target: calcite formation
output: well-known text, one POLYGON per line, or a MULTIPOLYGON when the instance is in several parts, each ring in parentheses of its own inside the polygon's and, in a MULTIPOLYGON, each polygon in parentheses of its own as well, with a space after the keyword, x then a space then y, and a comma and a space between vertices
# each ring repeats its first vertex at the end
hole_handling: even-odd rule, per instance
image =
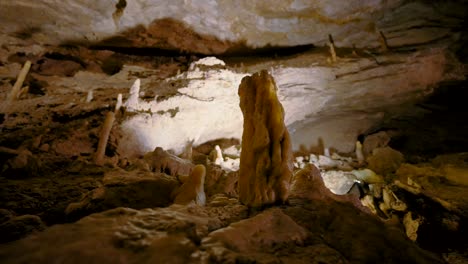
POLYGON ((286 201, 288 197, 293 165, 293 157, 290 137, 284 122, 284 110, 277 97, 275 80, 267 71, 263 70, 250 76, 244 77, 239 87, 240 105, 244 118, 243 129, 238 188, 239 188, 239 200, 246 205, 254 207, 286 201))
POLYGON ((206 202, 206 196, 204 190, 204 186, 206 173, 206 169, 204 165, 196 165, 193 169, 189 177, 185 183, 178 189, 173 192, 172 195, 174 198, 174 204, 180 204, 185 205, 194 202, 198 205, 204 206, 206 202))

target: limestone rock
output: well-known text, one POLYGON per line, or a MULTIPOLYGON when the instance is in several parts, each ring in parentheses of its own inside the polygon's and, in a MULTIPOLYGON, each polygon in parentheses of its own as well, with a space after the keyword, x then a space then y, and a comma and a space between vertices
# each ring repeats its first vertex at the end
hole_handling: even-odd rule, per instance
POLYGON ((19 239, 35 231, 41 231, 45 229, 45 225, 42 221, 41 218, 35 215, 21 215, 23 216, 12 217, 7 221, 0 224, 0 233, 2 234, 0 237, 0 243, 3 243, 19 239))
POLYGON ((404 156, 399 152, 389 147, 385 147, 383 148, 377 148, 373 150, 372 155, 367 158, 368 168, 380 175, 385 176, 396 171, 404 161, 404 156))
POLYGON ((294 174, 291 186, 291 196, 313 199, 322 199, 325 197, 330 197, 331 193, 329 189, 325 186, 321 177, 321 173, 319 169, 311 163, 305 165, 303 169, 299 170, 294 174), (312 191, 310 187, 313 185, 314 190, 312 191))
POLYGON ((224 206, 223 209, 192 206, 182 206, 176 205, 166 208, 136 210, 128 208, 118 208, 86 217, 75 223, 62 225, 55 225, 45 231, 18 241, 0 246, 0 258, 3 263, 50 263, 50 259, 59 260, 68 263, 201 263, 199 255, 194 254, 201 239, 207 235, 213 230, 221 228, 246 217, 247 207, 238 205, 224 206))
POLYGON ((42 75, 57 75, 72 76, 78 71, 83 69, 82 65, 74 61, 68 60, 59 60, 44 58, 37 62, 34 66, 35 66, 35 71, 42 75))
POLYGON ((360 165, 364 163, 365 160, 363 152, 363 147, 360 141, 356 141, 355 148, 355 152, 357 160, 360 165))
POLYGON ((137 170, 128 172, 123 170, 113 170, 105 175, 103 181, 103 186, 97 188, 89 192, 81 201, 69 204, 65 212, 70 220, 78 219, 89 214, 123 206, 137 209, 167 206, 171 204, 171 193, 179 184, 176 178, 160 173, 154 174, 150 172, 137 170))
POLYGON ((161 148, 157 147, 153 152, 149 153, 144 156, 144 160, 148 163, 150 171, 157 172, 165 173, 172 176, 188 176, 193 168, 194 165, 188 160, 182 159, 165 151, 161 148))
POLYGON ((403 223, 405 227, 406 234, 412 241, 416 241, 417 239, 417 233, 420 223, 421 225, 422 220, 420 217, 416 217, 416 219, 413 219, 411 212, 407 212, 409 213, 406 213, 403 219, 403 223))
POLYGON ((180 204, 185 205, 194 202, 198 205, 203 206, 206 202, 206 196, 204 190, 204 186, 206 173, 206 169, 204 165, 196 165, 193 169, 188 179, 183 184, 180 188, 175 190, 171 196, 174 196, 174 204, 180 204))
POLYGON ((372 154, 372 151, 377 148, 379 148, 386 147, 390 141, 390 137, 385 131, 381 131, 374 134, 369 135, 365 137, 362 147, 363 153, 366 157, 372 154))
POLYGON ((284 123, 284 110, 276 95, 276 85, 274 79, 264 70, 249 77, 244 77, 239 87, 240 105, 244 118, 242 141, 242 150, 240 159, 239 182, 239 198, 242 203, 254 207, 277 202, 285 202, 288 197, 290 180, 292 176, 293 162, 293 155, 290 137, 284 123))
POLYGON ((359 180, 364 182, 368 184, 379 184, 384 183, 384 179, 382 176, 378 175, 373 171, 369 169, 363 169, 359 170, 354 170, 350 172, 359 180))
POLYGON ((440 258, 435 255, 423 250, 409 240, 401 229, 384 223, 373 215, 363 213, 355 208, 346 204, 332 201, 327 203, 313 202, 309 200, 294 199, 291 195, 290 206, 286 208, 282 211, 311 233, 310 237, 314 244, 324 244, 338 251, 347 261, 346 263, 435 263, 444 263, 440 258), (352 240, 345 239, 352 237, 352 240))
POLYGON ((211 233, 207 237, 202 240, 202 247, 204 248, 214 256, 217 262, 224 263, 227 259, 229 255, 238 255, 259 252, 272 253, 275 247, 287 247, 288 244, 297 245, 302 245, 308 236, 308 232, 302 227, 296 223, 288 216, 283 213, 280 209, 274 208, 263 212, 251 218, 240 221, 222 229, 217 230, 211 233))
POLYGON ((238 195, 237 185, 238 179, 238 171, 226 171, 218 166, 213 165, 209 165, 207 168, 207 172, 205 182, 205 192, 207 196, 211 196, 217 194, 224 194, 230 197, 237 197, 238 195))
POLYGON ((320 155, 310 154, 309 159, 309 161, 321 169, 327 170, 330 169, 336 168, 340 170, 350 171, 353 168, 350 163, 349 161, 341 159, 336 159, 337 157, 335 154, 333 157, 329 157, 322 155, 320 155))
POLYGON ((327 204, 335 201, 352 204, 353 206, 366 213, 370 213, 369 210, 362 205, 359 199, 359 193, 350 193, 351 186, 348 187, 346 192, 342 193, 342 195, 336 195, 326 187, 319 171, 313 164, 307 164, 304 168, 298 171, 294 174, 293 181, 291 188, 291 197, 319 201, 327 204))
POLYGON ((35 155, 27 149, 24 149, 19 151, 18 155, 15 156, 8 160, 0 171, 4 175, 8 177, 15 178, 29 177, 36 175, 40 166, 40 160, 35 157, 35 155))
POLYGON ((325 186, 329 189, 335 194, 342 195, 347 193, 351 189, 354 184, 356 180, 356 179, 355 175, 351 172, 347 172, 335 170, 330 170, 332 171, 323 171, 322 176, 325 186))

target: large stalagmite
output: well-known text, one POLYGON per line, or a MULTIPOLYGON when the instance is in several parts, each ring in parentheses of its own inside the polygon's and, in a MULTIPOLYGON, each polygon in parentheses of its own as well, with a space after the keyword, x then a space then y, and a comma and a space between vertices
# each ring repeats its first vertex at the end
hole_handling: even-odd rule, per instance
POLYGON ((276 95, 276 85, 274 79, 267 71, 264 70, 251 76, 244 77, 239 87, 240 105, 244 118, 242 141, 242 150, 240 160, 239 183, 239 198, 241 202, 249 206, 256 207, 267 204, 286 201, 288 197, 290 182, 292 174, 292 152, 290 136, 284 123, 284 110, 276 95))

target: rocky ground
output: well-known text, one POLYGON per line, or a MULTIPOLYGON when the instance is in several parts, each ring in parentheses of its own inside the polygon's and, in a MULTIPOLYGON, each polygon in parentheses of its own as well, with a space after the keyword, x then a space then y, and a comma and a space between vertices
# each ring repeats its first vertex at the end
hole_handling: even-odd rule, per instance
MULTIPOLYGON (((33 64, 23 86, 29 87, 13 103, 0 106, 0 258, 2 263, 48 263, 52 260, 67 263, 151 263, 415 263, 466 263, 468 248, 468 165, 466 124, 459 122, 468 116, 461 98, 466 97, 466 82, 443 83, 436 92, 443 94, 420 102, 417 107, 408 108, 396 118, 389 118, 372 130, 353 129, 361 132, 362 156, 354 152, 343 153, 320 145, 316 148, 302 147, 296 154, 296 168, 291 197, 288 204, 250 210, 237 201, 237 173, 223 159, 219 164, 213 151, 218 144, 226 158, 238 159, 238 151, 227 152, 239 146, 238 140, 225 139, 192 145, 178 157, 169 151, 130 156, 119 152, 119 144, 123 144, 121 123, 137 114, 122 110, 118 112, 109 139, 104 166, 95 165, 94 158, 106 112, 113 111, 118 92, 128 99, 128 89, 136 78, 143 79, 142 100, 151 100, 157 95, 159 102, 178 95, 177 86, 166 80, 188 70, 197 57, 182 55, 173 57, 133 55, 74 46, 50 47, 37 46, 12 37, 2 45, 0 56, 0 89, 2 100, 8 95, 22 65, 29 59, 33 64), (181 185, 194 164, 204 164, 207 168, 205 186, 206 206, 173 204, 171 193, 181 185), (340 196, 332 193, 322 184, 322 176, 327 187, 341 190, 340 196), (92 87, 92 100, 87 100, 90 96, 88 87, 92 87)), ((228 68, 239 71, 273 67, 278 63, 299 63, 314 60, 324 67, 329 67, 326 50, 314 49, 290 54, 268 54, 258 58, 225 58, 228 68)), ((343 65, 355 66, 358 74, 366 64, 352 56, 373 60, 373 56, 363 51, 339 50, 343 65)), ((387 61, 398 57, 387 69, 399 69, 408 53, 385 56, 387 61)), ((424 62, 442 60, 447 57, 424 50, 420 58, 424 62)), ((365 76, 352 75, 341 84, 362 82, 365 76)), ((348 116, 363 109, 347 101, 348 116)), ((338 97, 330 103, 338 109, 340 100, 349 97, 338 97)), ((333 112, 323 116, 332 119, 333 112)))

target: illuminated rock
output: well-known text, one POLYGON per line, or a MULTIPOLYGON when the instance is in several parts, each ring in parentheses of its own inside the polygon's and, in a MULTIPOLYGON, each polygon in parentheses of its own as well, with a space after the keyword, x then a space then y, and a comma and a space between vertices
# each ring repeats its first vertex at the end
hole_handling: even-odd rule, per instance
POLYGON ((179 204, 183 204, 183 205, 191 203, 193 201, 198 205, 204 206, 206 202, 206 196, 204 190, 204 185, 206 173, 205 165, 196 165, 193 169, 189 177, 185 183, 171 195, 175 197, 174 199, 174 203, 179 204))
POLYGON ((148 153, 143 157, 146 162, 149 170, 155 172, 160 172, 165 173, 172 176, 188 176, 194 166, 189 160, 182 159, 165 151, 162 148, 158 147, 152 152, 148 153))
POLYGON ((293 157, 290 137, 284 123, 284 110, 276 95, 276 85, 274 79, 265 70, 248 77, 244 77, 239 87, 240 105, 244 118, 242 141, 242 150, 240 159, 239 182, 239 200, 246 205, 255 207, 278 202, 284 202, 288 199, 290 181, 292 176, 293 162, 293 157))

